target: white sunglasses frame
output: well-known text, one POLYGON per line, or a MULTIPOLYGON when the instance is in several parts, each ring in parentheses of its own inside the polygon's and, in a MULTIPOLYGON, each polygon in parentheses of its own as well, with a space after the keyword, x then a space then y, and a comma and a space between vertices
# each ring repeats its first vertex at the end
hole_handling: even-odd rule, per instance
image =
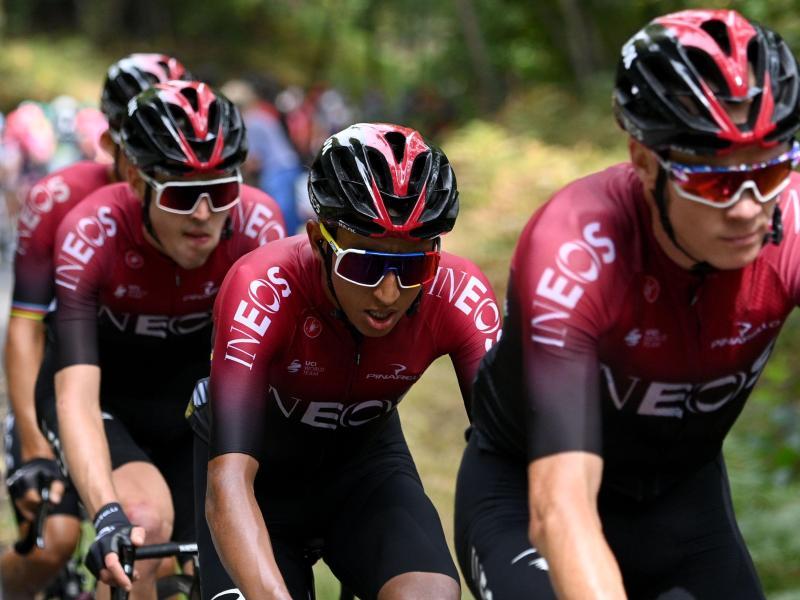
POLYGON ((210 210, 215 213, 223 212, 229 210, 238 204, 241 200, 241 186, 243 182, 241 172, 237 169, 234 175, 216 179, 206 180, 174 181, 159 182, 153 179, 140 170, 139 175, 147 185, 151 187, 155 193, 154 199, 156 206, 160 209, 173 214, 186 215, 190 215, 194 213, 203 199, 206 199, 210 210), (180 210, 163 206, 160 202, 163 192, 166 188, 173 187, 201 187, 218 185, 235 182, 239 184, 239 194, 234 201, 223 207, 219 208, 215 208, 210 200, 210 195, 206 192, 201 192, 198 196, 191 210, 180 210))

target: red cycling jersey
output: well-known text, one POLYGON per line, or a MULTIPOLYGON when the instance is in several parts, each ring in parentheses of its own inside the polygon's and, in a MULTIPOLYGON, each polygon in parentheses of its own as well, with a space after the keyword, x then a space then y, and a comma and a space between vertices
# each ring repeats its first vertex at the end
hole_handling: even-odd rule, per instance
POLYGON ((229 235, 225 235, 203 266, 193 269, 183 269, 144 238, 141 201, 125 182, 100 189, 83 201, 64 218, 56 237, 54 259, 57 296, 56 331, 58 338, 58 368, 79 364, 100 365, 104 372, 103 383, 115 379, 107 376, 106 368, 119 375, 115 385, 122 387, 150 379, 154 369, 170 369, 174 372, 198 360, 207 365, 210 344, 211 311, 214 299, 226 272, 238 258, 261 244, 284 236, 284 224, 276 204, 268 195, 248 186, 242 186, 241 202, 231 210, 229 235))
POLYGON ((435 358, 449 353, 453 362, 465 403, 469 403, 471 383, 481 357, 499 333, 500 316, 493 292, 481 271, 467 260, 443 252, 436 279, 423 287, 421 299, 414 313, 403 317, 385 338, 361 337, 340 315, 325 294, 324 270, 305 236, 298 236, 259 249, 240 260, 227 275, 214 310, 216 331, 211 373, 211 456, 235 451, 274 461, 301 461, 305 466, 373 432, 435 358))
POLYGON ((528 461, 563 451, 588 451, 604 457, 604 483, 638 496, 652 494, 714 459, 763 369, 782 323, 800 298, 800 176, 795 174, 780 200, 786 234, 780 246, 766 245, 755 261, 743 269, 701 273, 683 269, 667 257, 653 236, 651 216, 640 181, 627 163, 590 176, 566 187, 536 213, 522 233, 512 262, 503 338, 482 363, 476 384, 474 415, 476 425, 496 448, 528 461))
POLYGON ((66 214, 89 194, 111 182, 111 166, 83 160, 42 178, 31 188, 21 208, 18 223, 18 240, 14 268, 15 280, 11 310, 11 315, 41 320, 47 312, 55 295, 53 277, 53 247, 58 226, 66 214))

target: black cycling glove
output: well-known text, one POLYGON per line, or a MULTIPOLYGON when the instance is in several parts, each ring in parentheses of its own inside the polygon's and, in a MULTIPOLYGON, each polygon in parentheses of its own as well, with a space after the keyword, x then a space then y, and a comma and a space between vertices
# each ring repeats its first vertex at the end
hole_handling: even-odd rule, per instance
POLYGON ((119 503, 110 503, 103 506, 95 515, 94 524, 96 536, 87 553, 84 564, 97 579, 101 570, 105 568, 105 556, 110 553, 117 553, 122 560, 122 547, 133 547, 130 537, 132 525, 124 513, 119 503))
POLYGON ((38 493, 44 488, 49 488, 50 484, 56 480, 64 480, 58 464, 55 460, 43 458, 36 458, 23 463, 6 481, 12 499, 17 500, 21 499, 27 491, 33 489, 38 493))

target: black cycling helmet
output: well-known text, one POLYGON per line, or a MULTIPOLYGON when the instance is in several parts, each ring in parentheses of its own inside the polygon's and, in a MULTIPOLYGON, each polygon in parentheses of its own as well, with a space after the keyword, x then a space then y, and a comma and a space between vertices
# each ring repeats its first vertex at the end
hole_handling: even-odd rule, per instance
POLYGON ((101 109, 108 120, 110 129, 115 132, 119 131, 122 120, 127 111, 127 104, 134 97, 154 84, 179 79, 191 80, 191 75, 177 59, 166 55, 154 53, 134 53, 120 60, 109 67, 103 88, 101 100, 101 109))
POLYGON ((137 96, 129 103, 127 116, 123 121, 121 133, 122 147, 130 162, 142 171, 170 176, 181 176, 196 172, 229 172, 239 167, 246 157, 247 148, 245 127, 240 112, 226 97, 202 82, 172 81, 157 84, 137 96))
POLYGON ((321 221, 347 229, 361 235, 375 237, 391 236, 417 240, 434 238, 453 229, 459 208, 456 178, 445 154, 437 147, 429 143, 415 130, 392 124, 359 123, 351 126, 327 139, 311 166, 308 188, 311 204, 321 221))
POLYGON ((768 147, 792 138, 800 126, 800 96, 797 61, 781 37, 770 29, 749 21, 734 10, 687 10, 656 18, 630 39, 622 48, 613 96, 614 113, 620 126, 641 143, 658 152, 672 149, 695 155, 717 155, 754 143, 768 147), (746 122, 733 123, 724 103, 740 103, 751 101, 746 122))

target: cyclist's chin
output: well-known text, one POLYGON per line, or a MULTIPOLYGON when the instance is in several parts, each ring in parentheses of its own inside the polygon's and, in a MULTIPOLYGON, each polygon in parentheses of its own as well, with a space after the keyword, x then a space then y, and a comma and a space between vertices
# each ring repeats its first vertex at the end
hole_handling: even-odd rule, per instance
POLYGON ((763 237, 759 236, 757 240, 755 240, 751 243, 737 245, 723 242, 719 249, 715 248, 714 251, 709 253, 705 260, 714 267, 721 270, 732 270, 744 268, 755 260, 763 247, 763 237))

